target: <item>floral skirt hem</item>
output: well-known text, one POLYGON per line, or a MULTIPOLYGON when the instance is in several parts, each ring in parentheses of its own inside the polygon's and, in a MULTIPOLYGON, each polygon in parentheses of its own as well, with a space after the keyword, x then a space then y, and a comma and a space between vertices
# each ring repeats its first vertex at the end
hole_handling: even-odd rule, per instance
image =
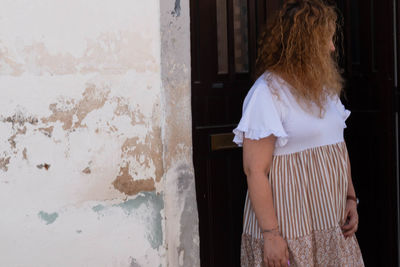
MULTIPOLYGON (((290 267, 347 267, 362 267, 364 264, 359 246, 355 235, 345 239, 339 226, 330 229, 318 231, 313 231, 311 234, 293 239, 287 239, 289 253, 290 267)), ((241 257, 241 267, 263 267, 263 239, 255 238, 248 234, 242 234, 241 257)))

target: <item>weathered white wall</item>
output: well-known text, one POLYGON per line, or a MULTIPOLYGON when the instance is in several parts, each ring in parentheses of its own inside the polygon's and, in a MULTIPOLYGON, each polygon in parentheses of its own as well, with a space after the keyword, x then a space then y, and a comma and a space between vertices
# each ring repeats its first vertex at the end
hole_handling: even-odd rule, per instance
POLYGON ((198 246, 197 217, 191 160, 190 117, 190 73, 188 1, 169 1, 162 14, 158 0, 39 0, 1 0, 0 19, 0 266, 179 266, 198 266, 198 246), (170 57, 161 57, 162 39, 160 20, 164 23, 169 20, 177 20, 185 27, 173 29, 172 35, 184 35, 184 51, 174 51, 185 55, 176 70, 185 69, 178 80, 161 68, 173 63, 170 57), (176 119, 184 120, 183 135, 171 137, 169 132, 176 132, 176 124, 170 126, 168 120, 178 111, 169 109, 175 96, 183 92, 184 108, 178 112, 189 114, 176 119), (191 223, 189 235, 183 238, 186 223, 191 223), (171 89, 177 80, 181 89, 175 93, 171 89), (176 13, 177 7, 185 13, 182 20, 176 13), (171 161, 182 156, 180 163, 171 161))

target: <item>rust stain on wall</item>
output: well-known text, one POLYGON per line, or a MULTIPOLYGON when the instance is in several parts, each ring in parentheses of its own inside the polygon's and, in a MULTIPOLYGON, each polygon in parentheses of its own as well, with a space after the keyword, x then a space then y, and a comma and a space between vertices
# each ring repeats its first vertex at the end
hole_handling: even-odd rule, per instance
POLYGON ((107 99, 109 92, 110 91, 98 90, 94 84, 89 84, 86 88, 83 94, 82 93, 83 98, 77 103, 70 108, 64 109, 58 106, 60 104, 54 103, 49 105, 49 109, 54 113, 49 117, 41 119, 43 123, 46 123, 59 121, 63 123, 63 129, 68 130, 75 129, 81 127, 87 127, 82 124, 83 119, 92 111, 103 107, 107 99), (78 119, 74 124, 73 121, 75 115, 78 119))
POLYGON ((0 158, 0 169, 1 169, 6 172, 7 170, 8 172, 8 165, 10 161, 10 157, 2 157, 4 158, 0 158))
POLYGON ((112 183, 114 187, 114 188, 127 195, 134 195, 140 192, 149 191, 154 191, 155 189, 155 183, 153 179, 152 178, 141 180, 137 180, 135 181, 131 175, 129 173, 129 162, 125 167, 121 167, 120 169, 121 175, 117 176, 117 177, 112 183))

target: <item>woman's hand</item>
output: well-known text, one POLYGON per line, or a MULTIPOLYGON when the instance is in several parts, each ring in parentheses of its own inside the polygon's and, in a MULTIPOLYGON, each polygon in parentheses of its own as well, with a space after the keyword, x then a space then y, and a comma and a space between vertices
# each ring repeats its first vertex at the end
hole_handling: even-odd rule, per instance
POLYGON ((279 233, 272 232, 272 233, 263 233, 264 239, 264 267, 286 267, 290 265, 288 265, 289 259, 289 254, 287 244, 286 242, 279 233))
POLYGON ((357 230, 358 228, 358 220, 357 205, 355 201, 350 199, 348 199, 346 203, 345 214, 345 222, 342 226, 343 236, 344 234, 345 238, 352 236, 357 230))

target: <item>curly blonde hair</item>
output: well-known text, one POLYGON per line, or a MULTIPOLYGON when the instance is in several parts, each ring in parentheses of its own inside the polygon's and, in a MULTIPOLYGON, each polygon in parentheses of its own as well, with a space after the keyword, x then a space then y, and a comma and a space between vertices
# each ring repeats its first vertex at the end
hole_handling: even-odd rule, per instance
POLYGON ((340 95, 344 83, 338 63, 338 48, 332 53, 329 48, 330 41, 337 42, 338 35, 342 34, 335 7, 327 4, 322 0, 287 0, 282 7, 268 23, 266 28, 259 41, 258 57, 256 61, 256 72, 257 76, 267 71, 278 75, 286 82, 298 101, 306 110, 310 110, 311 104, 315 103, 320 109, 320 115, 325 112, 324 106, 327 96, 340 95))

